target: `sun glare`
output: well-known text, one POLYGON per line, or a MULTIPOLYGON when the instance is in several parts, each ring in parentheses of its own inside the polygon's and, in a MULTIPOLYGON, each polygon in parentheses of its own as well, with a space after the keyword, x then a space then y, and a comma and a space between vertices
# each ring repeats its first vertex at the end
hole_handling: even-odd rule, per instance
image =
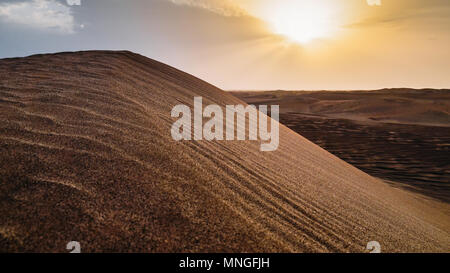
POLYGON ((328 2, 317 0, 313 1, 280 1, 273 8, 268 19, 275 33, 284 36, 290 40, 303 44, 310 42, 316 39, 325 38, 331 36, 335 28, 332 18, 333 6, 328 2))

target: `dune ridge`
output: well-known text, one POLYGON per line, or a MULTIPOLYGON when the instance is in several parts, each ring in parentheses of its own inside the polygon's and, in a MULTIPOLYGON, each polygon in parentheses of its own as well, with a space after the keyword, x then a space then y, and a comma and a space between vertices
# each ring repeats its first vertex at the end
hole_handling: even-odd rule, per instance
POLYGON ((450 252, 450 214, 449 205, 392 187, 364 173, 327 152, 284 126, 280 125, 280 143, 278 151, 267 153, 259 152, 260 143, 253 141, 193 141, 175 142, 170 136, 170 127, 174 120, 170 115, 171 108, 177 104, 192 106, 194 96, 202 96, 205 104, 245 104, 236 97, 179 70, 130 52, 90 51, 52 54, 0 60, 0 203, 0 251, 27 252, 65 252, 68 241, 80 241, 83 252, 364 252, 368 241, 379 241, 383 252, 450 252))

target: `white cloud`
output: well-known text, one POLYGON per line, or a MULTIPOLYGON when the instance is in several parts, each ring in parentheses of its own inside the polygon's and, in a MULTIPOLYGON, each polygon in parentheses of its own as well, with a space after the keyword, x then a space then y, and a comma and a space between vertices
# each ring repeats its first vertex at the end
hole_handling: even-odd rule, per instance
POLYGON ((381 0, 367 0, 367 4, 371 6, 380 6, 382 5, 381 0))
POLYGON ((71 6, 75 5, 80 6, 81 4, 81 0, 66 0, 67 4, 71 6))
POLYGON ((74 18, 72 14, 71 8, 55 0, 31 0, 29 1, 4 3, 0 4, 0 19, 1 19, 7 22, 26 26, 31 28, 40 29, 48 29, 57 31, 61 33, 73 33, 75 26, 74 18))
POLYGON ((237 0, 168 0, 174 4, 183 5, 187 5, 200 8, 203 8, 211 11, 217 13, 227 16, 239 16, 247 13, 242 9, 241 9, 237 3, 234 2, 237 0))

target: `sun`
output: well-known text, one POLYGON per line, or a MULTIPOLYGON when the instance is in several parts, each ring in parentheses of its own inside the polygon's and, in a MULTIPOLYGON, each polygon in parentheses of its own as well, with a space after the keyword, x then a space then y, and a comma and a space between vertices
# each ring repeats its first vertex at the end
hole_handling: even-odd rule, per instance
POLYGON ((328 2, 319 0, 307 1, 279 1, 270 13, 268 20, 274 33, 284 36, 290 40, 301 44, 305 44, 317 39, 325 38, 330 36, 333 34, 335 26, 332 16, 333 12, 333 5, 328 2))

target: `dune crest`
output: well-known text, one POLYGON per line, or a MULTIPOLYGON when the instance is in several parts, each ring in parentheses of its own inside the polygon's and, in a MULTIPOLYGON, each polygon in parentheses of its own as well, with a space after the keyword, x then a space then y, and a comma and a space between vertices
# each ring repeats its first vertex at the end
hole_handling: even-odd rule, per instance
POLYGON ((449 206, 387 185, 337 158, 284 126, 280 125, 280 142, 278 150, 268 153, 260 152, 260 143, 253 141, 174 141, 169 131, 174 120, 170 115, 172 107, 178 104, 192 105, 194 96, 201 96, 206 104, 230 105, 244 104, 241 100, 205 82, 171 67, 130 52, 91 51, 53 54, 0 60, 0 197, 0 251, 25 251, 66 252, 66 244, 71 241, 80 241, 83 252, 126 251, 152 252, 364 252, 368 241, 379 241, 383 252, 397 252, 450 251, 450 219, 449 206))

